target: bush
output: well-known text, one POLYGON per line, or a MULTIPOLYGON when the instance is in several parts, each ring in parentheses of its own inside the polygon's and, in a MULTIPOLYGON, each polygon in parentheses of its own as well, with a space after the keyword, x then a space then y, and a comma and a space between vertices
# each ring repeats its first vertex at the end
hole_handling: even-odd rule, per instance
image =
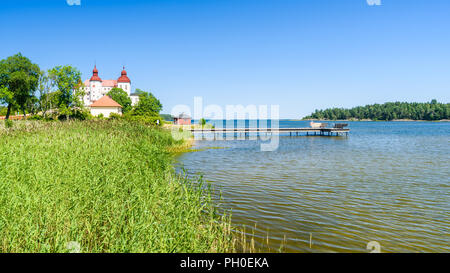
POLYGON ((114 120, 118 120, 122 119, 122 115, 115 113, 110 113, 109 119, 114 120))
POLYGON ((5 127, 8 128, 12 128, 14 124, 12 120, 5 120, 5 127))
POLYGON ((123 118, 129 121, 140 123, 142 124, 156 126, 162 126, 162 118, 159 116, 138 116, 126 114, 126 115, 123 116, 123 118), (158 124, 158 119, 159 121, 159 125, 158 124))
POLYGON ((26 119, 36 121, 40 121, 44 119, 43 116, 38 115, 34 115, 26 119))
POLYGON ((49 122, 53 122, 58 120, 52 117, 47 117, 42 120, 44 121, 49 122))
POLYGON ((91 120, 94 118, 90 112, 90 111, 86 109, 80 110, 82 109, 76 109, 74 110, 68 111, 68 110, 60 112, 59 113, 57 117, 57 119, 61 121, 70 120, 77 120, 82 121, 87 120, 91 120))
POLYGON ((70 119, 81 120, 81 121, 85 120, 89 120, 93 119, 93 117, 89 110, 77 110, 73 111, 72 115, 70 115, 70 119))

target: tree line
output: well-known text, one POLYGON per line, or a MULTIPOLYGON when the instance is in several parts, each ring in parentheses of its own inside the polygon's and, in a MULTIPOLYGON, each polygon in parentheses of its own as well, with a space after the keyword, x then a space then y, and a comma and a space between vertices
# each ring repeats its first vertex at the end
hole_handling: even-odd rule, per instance
POLYGON ((388 121, 400 119, 434 121, 439 120, 450 119, 450 103, 445 104, 437 102, 435 99, 430 102, 424 103, 390 102, 382 104, 377 104, 355 107, 350 109, 340 108, 331 108, 323 110, 317 110, 310 115, 303 119, 333 120, 352 120, 350 119, 363 120, 388 121))
MULTIPOLYGON (((69 65, 55 67, 46 71, 41 70, 39 66, 20 53, 0 61, 0 116, 4 116, 7 121, 12 113, 21 112, 26 119, 27 115, 31 115, 36 119, 80 119, 82 120, 92 118, 89 110, 84 105, 82 99, 85 95, 84 88, 81 78, 81 72, 77 69, 69 65)), ((150 93, 137 89, 136 90, 140 97, 138 104, 133 107, 130 99, 125 91, 119 88, 113 88, 107 95, 120 104, 121 104, 124 116, 134 119, 156 120, 160 119, 159 114, 162 109, 162 105, 159 100, 150 93)))

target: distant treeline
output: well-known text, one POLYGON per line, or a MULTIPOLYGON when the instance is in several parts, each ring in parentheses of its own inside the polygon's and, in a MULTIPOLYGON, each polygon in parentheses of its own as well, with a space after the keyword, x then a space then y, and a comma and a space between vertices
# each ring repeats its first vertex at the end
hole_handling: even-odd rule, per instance
POLYGON ((174 120, 172 115, 168 114, 160 114, 161 117, 166 121, 172 121, 174 120))
POLYGON ((437 120, 450 119, 450 103, 445 104, 443 103, 439 103, 435 100, 430 101, 432 102, 426 103, 389 102, 382 104, 377 104, 355 107, 350 109, 338 108, 334 108, 323 110, 317 110, 312 114, 303 119, 335 120, 347 120, 351 119, 366 120, 394 120, 399 119, 422 120, 432 121, 437 120))

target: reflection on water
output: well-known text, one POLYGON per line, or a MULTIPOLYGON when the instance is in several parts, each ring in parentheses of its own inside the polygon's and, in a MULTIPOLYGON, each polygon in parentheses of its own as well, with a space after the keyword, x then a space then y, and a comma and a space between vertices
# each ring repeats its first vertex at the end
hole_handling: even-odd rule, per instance
MULTIPOLYGON (((244 225, 248 231, 256 226, 255 235, 260 247, 268 235, 271 248, 277 250, 285 237, 284 250, 288 252, 367 252, 366 246, 369 241, 379 241, 382 252, 450 252, 450 164, 450 123, 402 122, 350 122, 351 133, 349 137, 281 137, 279 149, 274 152, 262 152, 258 141, 197 141, 195 148, 222 147, 226 149, 214 149, 181 155, 179 162, 193 174, 201 174, 217 188, 222 191, 223 203, 233 214, 232 220, 235 225, 244 225), (313 247, 309 247, 310 233, 313 237, 313 247)), ((306 122, 281 121, 280 127, 306 127, 306 122)))

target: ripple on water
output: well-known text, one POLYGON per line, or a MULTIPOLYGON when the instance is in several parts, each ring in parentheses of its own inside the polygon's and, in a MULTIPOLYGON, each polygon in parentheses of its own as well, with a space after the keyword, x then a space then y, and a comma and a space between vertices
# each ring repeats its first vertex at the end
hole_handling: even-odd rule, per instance
MULTIPOLYGON (((351 123, 352 132, 350 138, 305 137, 281 138, 279 150, 269 153, 260 151, 258 141, 202 141, 195 143, 199 148, 224 146, 228 149, 202 151, 181 156, 180 161, 191 174, 203 173, 206 179, 222 192, 223 206, 232 210, 234 225, 244 225, 249 235, 254 236, 257 246, 265 247, 268 235, 271 250, 277 250, 286 237, 284 252, 365 252, 368 241, 379 241, 384 252, 450 252, 450 190, 450 147, 449 143, 450 123, 433 124, 435 131, 426 130, 430 123, 351 123), (309 248, 311 233, 313 238, 313 248, 309 248)), ((289 123, 283 126, 299 127, 289 123)))

